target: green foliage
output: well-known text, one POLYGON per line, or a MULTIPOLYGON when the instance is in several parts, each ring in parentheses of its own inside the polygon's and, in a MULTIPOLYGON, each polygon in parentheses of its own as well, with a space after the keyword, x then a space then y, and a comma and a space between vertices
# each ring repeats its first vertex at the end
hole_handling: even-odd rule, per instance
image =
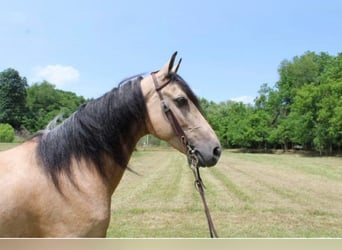
POLYGON ((0 73, 0 123, 8 123, 16 129, 20 128, 22 124, 22 120, 25 113, 26 91, 27 84, 26 77, 22 78, 16 70, 10 68, 0 73))
POLYGON ((266 84, 262 85, 254 106, 246 105, 241 103, 227 102, 218 104, 202 99, 201 102, 209 121, 220 138, 222 145, 229 148, 235 147, 256 148, 282 148, 286 150, 300 144, 304 149, 317 150, 321 153, 328 152, 341 151, 342 140, 342 54, 333 57, 325 53, 317 54, 313 52, 308 52, 301 56, 297 56, 290 60, 284 60, 279 66, 279 80, 273 89, 266 84))
POLYGON ((0 142, 13 142, 13 141, 15 137, 15 132, 12 126, 8 124, 4 124, 0 123, 0 142))
POLYGON ((16 70, 12 69, 8 69, 0 73, 0 123, 7 123, 17 130, 20 130, 24 128, 33 133, 44 128, 55 116, 62 114, 66 117, 76 110, 80 105, 86 101, 83 97, 80 97, 73 93, 55 89, 56 87, 45 81, 41 83, 37 83, 32 86, 28 87, 26 77, 22 78, 16 70))
POLYGON ((26 129, 32 132, 42 129, 55 117, 60 114, 63 114, 63 117, 67 117, 71 115, 80 105, 86 101, 83 97, 80 97, 73 93, 55 89, 55 86, 45 81, 39 84, 37 83, 27 88, 27 113, 24 119, 23 123, 26 129))

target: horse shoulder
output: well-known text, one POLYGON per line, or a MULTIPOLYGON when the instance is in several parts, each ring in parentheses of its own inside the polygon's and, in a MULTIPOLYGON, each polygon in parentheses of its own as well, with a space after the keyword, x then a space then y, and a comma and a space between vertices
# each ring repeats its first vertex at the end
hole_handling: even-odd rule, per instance
POLYGON ((73 160, 72 167, 72 183, 67 175, 59 175, 59 182, 62 194, 56 188, 53 183, 48 177, 44 179, 49 181, 46 184, 46 190, 43 191, 36 187, 35 196, 36 194, 35 203, 38 205, 35 211, 40 211, 41 229, 44 235, 50 237, 105 237, 110 219, 110 204, 111 200, 106 187, 101 180, 97 173, 93 171, 93 168, 82 166, 83 162, 77 163, 73 160))
POLYGON ((3 236, 15 237, 20 236, 39 236, 39 228, 36 223, 29 204, 32 202, 32 187, 34 184, 41 183, 42 178, 36 166, 35 153, 34 154, 35 143, 29 142, 20 145, 14 148, 0 153, 0 190, 2 190, 2 194, 0 197, 0 235, 3 236))
MULTIPOLYGON (((82 166, 85 162, 77 163, 73 162, 73 175, 74 185, 66 175, 60 175, 60 183, 63 194, 60 193, 54 185, 52 181, 37 162, 35 152, 36 148, 36 144, 32 143, 24 143, 16 148, 0 153, 0 189, 3 193, 0 197, 0 236, 13 237, 105 237, 110 219, 110 206, 112 190, 106 186, 96 171, 92 167, 82 166)), ((123 174, 120 170, 116 175, 119 180, 123 174)))

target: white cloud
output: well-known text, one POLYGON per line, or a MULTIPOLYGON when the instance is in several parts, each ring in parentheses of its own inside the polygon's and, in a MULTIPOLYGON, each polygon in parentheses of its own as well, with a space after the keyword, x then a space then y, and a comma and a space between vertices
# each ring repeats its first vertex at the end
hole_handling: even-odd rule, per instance
POLYGON ((49 65, 42 67, 36 67, 34 70, 34 75, 32 80, 35 81, 41 81, 45 80, 59 87, 63 86, 67 84, 77 82, 79 79, 80 75, 78 70, 70 66, 65 66, 57 64, 55 65, 49 65))
POLYGON ((233 98, 230 100, 237 102, 241 102, 245 104, 254 104, 254 101, 255 97, 251 96, 241 96, 239 97, 233 98))

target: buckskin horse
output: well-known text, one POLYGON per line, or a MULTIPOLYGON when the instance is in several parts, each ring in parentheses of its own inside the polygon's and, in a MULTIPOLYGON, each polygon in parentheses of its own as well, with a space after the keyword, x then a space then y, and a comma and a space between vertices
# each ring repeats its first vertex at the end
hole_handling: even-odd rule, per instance
POLYGON ((110 218, 111 197, 122 177, 137 142, 144 135, 151 134, 167 142, 184 154, 191 150, 197 157, 199 166, 208 167, 216 164, 221 154, 221 147, 216 135, 201 113, 198 100, 188 85, 177 73, 180 62, 175 66, 176 51, 169 61, 163 68, 144 77, 140 75, 126 80, 101 97, 81 106, 78 110, 60 124, 51 125, 20 145, 6 151, 0 152, 0 237, 105 237, 110 218))

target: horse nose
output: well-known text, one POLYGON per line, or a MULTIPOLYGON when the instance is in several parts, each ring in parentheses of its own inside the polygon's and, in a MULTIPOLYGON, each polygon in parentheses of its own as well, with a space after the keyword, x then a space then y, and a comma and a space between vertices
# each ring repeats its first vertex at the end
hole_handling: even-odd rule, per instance
POLYGON ((222 149, 221 151, 221 147, 217 146, 218 147, 215 147, 213 151, 213 155, 218 159, 221 155, 222 149))
POLYGON ((195 148, 195 151, 199 161, 199 166, 206 167, 210 167, 215 165, 218 161, 221 155, 221 153, 222 151, 220 146, 216 146, 212 149, 209 148, 211 147, 204 147, 203 149, 203 145, 200 146, 195 148))

